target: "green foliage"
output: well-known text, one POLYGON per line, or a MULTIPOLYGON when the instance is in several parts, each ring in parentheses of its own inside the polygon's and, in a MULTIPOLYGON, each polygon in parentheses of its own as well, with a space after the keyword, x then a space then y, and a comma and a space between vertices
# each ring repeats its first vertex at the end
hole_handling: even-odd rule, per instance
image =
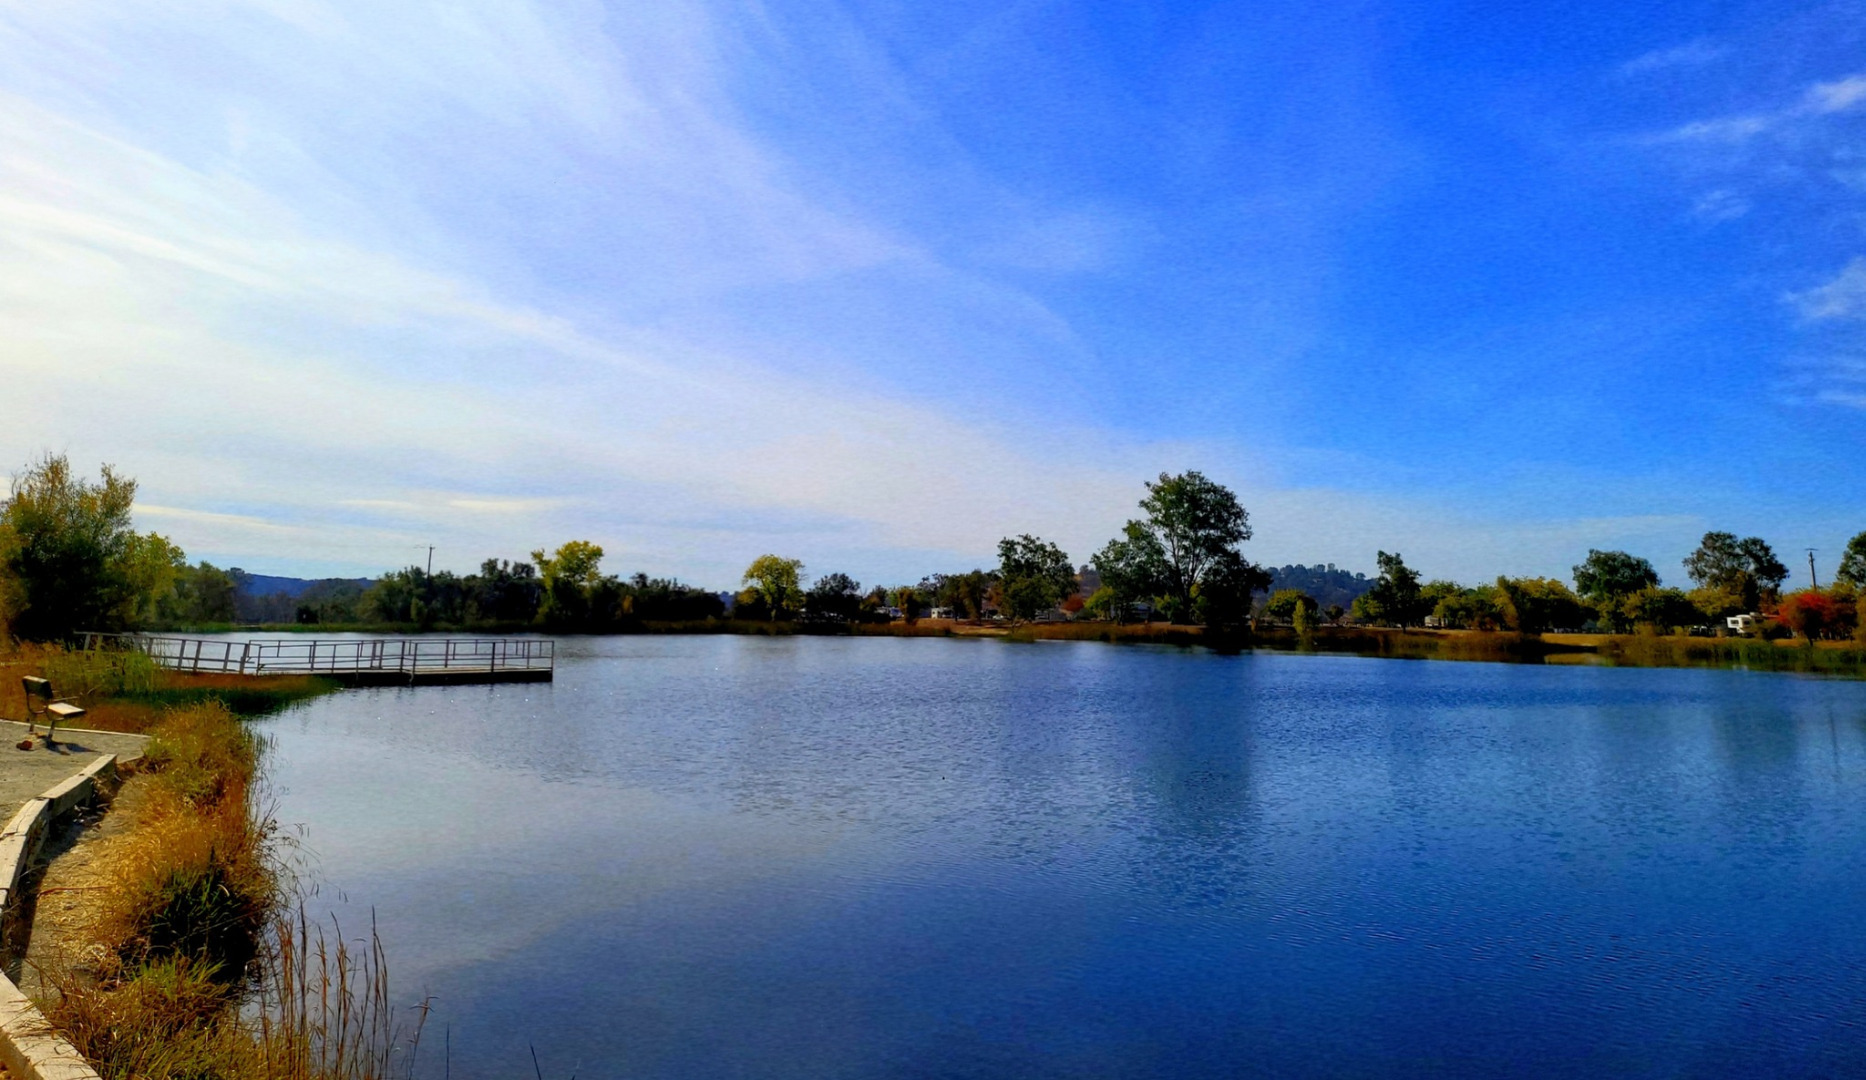
POLYGON ((1440 627, 1492 631, 1499 629, 1504 625, 1500 593, 1494 585, 1483 585, 1467 588, 1447 582, 1431 582, 1422 589, 1422 600, 1433 603, 1432 614, 1440 627))
POLYGON ((130 519, 137 484, 104 465, 99 483, 74 476, 64 455, 49 455, 13 477, 11 496, 0 508, 0 613, 7 616, 13 636, 26 640, 51 641, 66 639, 83 630, 120 630, 153 615, 161 598, 173 584, 181 561, 179 549, 157 534, 137 535, 130 519))
POLYGON ((1092 557, 1091 563, 1101 581, 1101 587, 1111 593, 1111 607, 1117 619, 1124 620, 1129 606, 1133 603, 1152 600, 1167 589, 1166 555, 1156 535, 1141 522, 1129 521, 1124 527, 1122 536, 1112 540, 1092 557))
POLYGON ((1265 602, 1264 614, 1273 619, 1288 621, 1294 619, 1298 610, 1307 609, 1313 614, 1317 607, 1316 600, 1298 589, 1284 589, 1276 592, 1265 602))
POLYGON ((1525 634, 1538 634, 1551 630, 1576 629, 1588 620, 1588 608, 1563 582, 1552 578, 1515 578, 1499 577, 1496 586, 1500 596, 1499 608, 1505 624, 1509 629, 1525 634))
MULTIPOLYGON (((542 588, 540 618, 548 626, 561 629, 588 629, 600 617, 611 613, 602 610, 601 599, 608 598, 619 600, 612 579, 605 579, 599 570, 604 551, 599 545, 587 541, 573 540, 562 545, 548 557, 542 549, 532 553, 533 562, 537 566, 542 588)), ((416 611, 418 623, 422 612, 416 611)))
POLYGON ((1648 560, 1620 551, 1605 551, 1590 549, 1586 560, 1572 569, 1577 593, 1592 605, 1601 621, 1617 632, 1622 632, 1635 621, 1653 621, 1632 619, 1625 611, 1627 599, 1642 590, 1657 589, 1660 580, 1656 571, 1648 560))
POLYGON ((844 573, 835 572, 821 576, 804 594, 803 606, 805 613, 813 617, 851 621, 860 615, 862 591, 860 583, 844 573))
POLYGON ((923 590, 929 594, 934 605, 952 608, 956 617, 977 620, 983 616, 987 602, 996 584, 996 573, 975 569, 967 572, 948 574, 935 574, 923 583, 923 590))
POLYGON ((1003 538, 999 544, 999 591, 1007 612, 1013 619, 1027 619, 1056 606, 1075 590, 1075 569, 1066 553, 1054 544, 1026 534, 1015 538, 1003 538))
POLYGON ((1866 589, 1866 532, 1861 532, 1853 537, 1846 546, 1837 573, 1837 580, 1858 589, 1866 589))
POLYGON ((1193 617, 1209 625, 1237 625, 1247 617, 1252 593, 1268 589, 1269 576, 1243 559, 1237 547, 1251 536, 1247 513, 1230 490, 1193 470, 1176 476, 1163 473, 1146 487, 1149 494, 1139 503, 1146 519, 1128 521, 1121 535, 1107 544, 1090 560, 1104 587, 1112 592, 1107 608, 1122 619, 1131 604, 1146 601, 1161 609, 1171 622, 1193 617))
POLYGON ((1431 609, 1425 601, 1418 574, 1405 565, 1400 554, 1381 551, 1376 554, 1380 574, 1371 589, 1354 603, 1353 610, 1358 620, 1402 626, 1419 624, 1431 609))
POLYGON ((1648 586, 1620 598, 1615 626, 1647 626, 1665 630, 1689 627, 1708 620, 1688 595, 1679 589, 1648 586))
MULTIPOLYGON (((1209 628, 1223 630, 1243 627, 1248 622, 1254 593, 1269 588, 1269 575, 1260 568, 1246 561, 1233 550, 1220 554, 1210 562, 1204 571, 1195 591, 1192 616, 1209 628)), ((1314 601, 1309 599, 1312 614, 1314 601)))
POLYGON ((181 566, 177 569, 172 589, 157 601, 155 622, 162 625, 187 626, 233 622, 236 617, 235 603, 236 583, 229 573, 204 561, 195 566, 181 566))
POLYGON ((1683 561, 1688 575, 1698 586, 1738 597, 1744 611, 1756 611, 1765 599, 1773 599, 1788 574, 1786 566, 1777 559, 1769 545, 1758 537, 1739 539, 1729 532, 1714 532, 1705 533, 1698 549, 1683 561))
POLYGON ((755 559, 745 572, 742 583, 747 589, 740 602, 761 612, 771 620, 786 617, 800 608, 804 600, 801 579, 804 565, 801 560, 766 554, 755 559))
POLYGON ((1729 615, 1740 614, 1754 610, 1753 605, 1747 601, 1741 592, 1718 586, 1705 586, 1693 590, 1686 595, 1706 623, 1720 626, 1729 615))
POLYGON ((1271 595, 1264 607, 1264 614, 1273 619, 1289 621, 1299 634, 1306 634, 1314 630, 1319 608, 1318 602, 1306 593, 1296 589, 1282 589, 1271 595))
POLYGON ((1235 555, 1237 546, 1251 537, 1247 513, 1230 490, 1193 470, 1176 476, 1162 473, 1156 482, 1147 483, 1148 496, 1139 502, 1147 517, 1140 525, 1151 537, 1159 553, 1163 595, 1189 608, 1195 591, 1210 567, 1227 554, 1235 555))

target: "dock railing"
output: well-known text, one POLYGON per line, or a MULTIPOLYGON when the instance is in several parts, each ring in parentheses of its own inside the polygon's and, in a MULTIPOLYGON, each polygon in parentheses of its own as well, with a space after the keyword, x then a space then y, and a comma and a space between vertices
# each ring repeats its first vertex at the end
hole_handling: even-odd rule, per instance
POLYGON ((159 667, 177 672, 252 675, 320 675, 349 676, 402 674, 412 677, 453 673, 483 672, 490 674, 548 673, 554 670, 554 640, 529 638, 426 639, 288 639, 246 640, 149 635, 87 633, 84 648, 126 648, 147 653, 159 667))

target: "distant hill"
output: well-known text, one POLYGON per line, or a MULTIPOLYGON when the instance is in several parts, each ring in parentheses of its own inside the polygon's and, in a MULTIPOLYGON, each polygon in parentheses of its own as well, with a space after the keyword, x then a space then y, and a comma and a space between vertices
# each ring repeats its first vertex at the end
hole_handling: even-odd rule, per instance
POLYGON ((1339 569, 1333 564, 1319 564, 1315 566, 1293 565, 1267 569, 1271 576, 1270 592, 1286 589, 1298 589, 1315 598, 1323 611, 1338 603, 1345 610, 1352 605, 1354 599, 1370 590, 1375 581, 1362 574, 1339 569))
POLYGON ((346 579, 342 578, 308 579, 248 573, 237 567, 227 571, 235 583, 235 613, 238 620, 248 622, 292 622, 301 603, 315 604, 336 599, 351 599, 358 597, 375 583, 369 578, 346 579))

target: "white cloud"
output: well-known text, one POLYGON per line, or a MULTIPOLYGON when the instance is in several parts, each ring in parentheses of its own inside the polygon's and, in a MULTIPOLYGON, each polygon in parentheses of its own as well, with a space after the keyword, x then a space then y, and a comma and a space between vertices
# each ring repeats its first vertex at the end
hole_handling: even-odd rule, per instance
POLYGON ((1803 317, 1812 320, 1829 320, 1866 318, 1866 257, 1855 257, 1832 281, 1802 292, 1789 294, 1786 299, 1797 308, 1803 317))
POLYGON ((1781 108, 1751 112, 1688 122, 1650 137, 1648 141, 1659 143, 1741 144, 1762 136, 1799 128, 1820 118, 1850 111, 1866 102, 1866 74, 1855 74, 1830 82, 1813 84, 1804 91, 1798 102, 1781 108))
POLYGON ((1704 39, 1698 39, 1677 46, 1648 52, 1621 65, 1618 72, 1623 76, 1633 76, 1671 69, 1703 66, 1720 59, 1728 54, 1728 49, 1704 39))
POLYGON ((1742 143, 1772 130, 1780 121, 1779 115, 1749 114, 1689 122, 1652 137, 1653 141, 1691 143, 1742 143))
POLYGON ((1751 208, 1750 200, 1730 189, 1719 189, 1705 193, 1693 205, 1692 214, 1699 219, 1715 223, 1737 219, 1747 214, 1751 208))
POLYGON ((1817 84, 1807 92, 1806 107, 1817 113, 1826 114, 1847 111, 1866 103, 1866 74, 1859 74, 1829 83, 1817 84))

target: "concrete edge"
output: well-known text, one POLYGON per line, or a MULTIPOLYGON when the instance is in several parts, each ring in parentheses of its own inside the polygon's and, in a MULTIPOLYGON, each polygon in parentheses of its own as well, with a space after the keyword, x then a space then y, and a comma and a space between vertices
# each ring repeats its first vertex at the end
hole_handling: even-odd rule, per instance
MULTIPOLYGON (((0 832, 0 931, 20 897, 20 884, 32 866, 47 830, 55 821, 95 799, 100 782, 108 784, 116 778, 118 757, 107 753, 39 797, 28 801, 0 832)), ((57 1034, 31 1000, 5 975, 0 972, 0 1060, 15 1080, 99 1080, 98 1075, 67 1040, 57 1034)))

